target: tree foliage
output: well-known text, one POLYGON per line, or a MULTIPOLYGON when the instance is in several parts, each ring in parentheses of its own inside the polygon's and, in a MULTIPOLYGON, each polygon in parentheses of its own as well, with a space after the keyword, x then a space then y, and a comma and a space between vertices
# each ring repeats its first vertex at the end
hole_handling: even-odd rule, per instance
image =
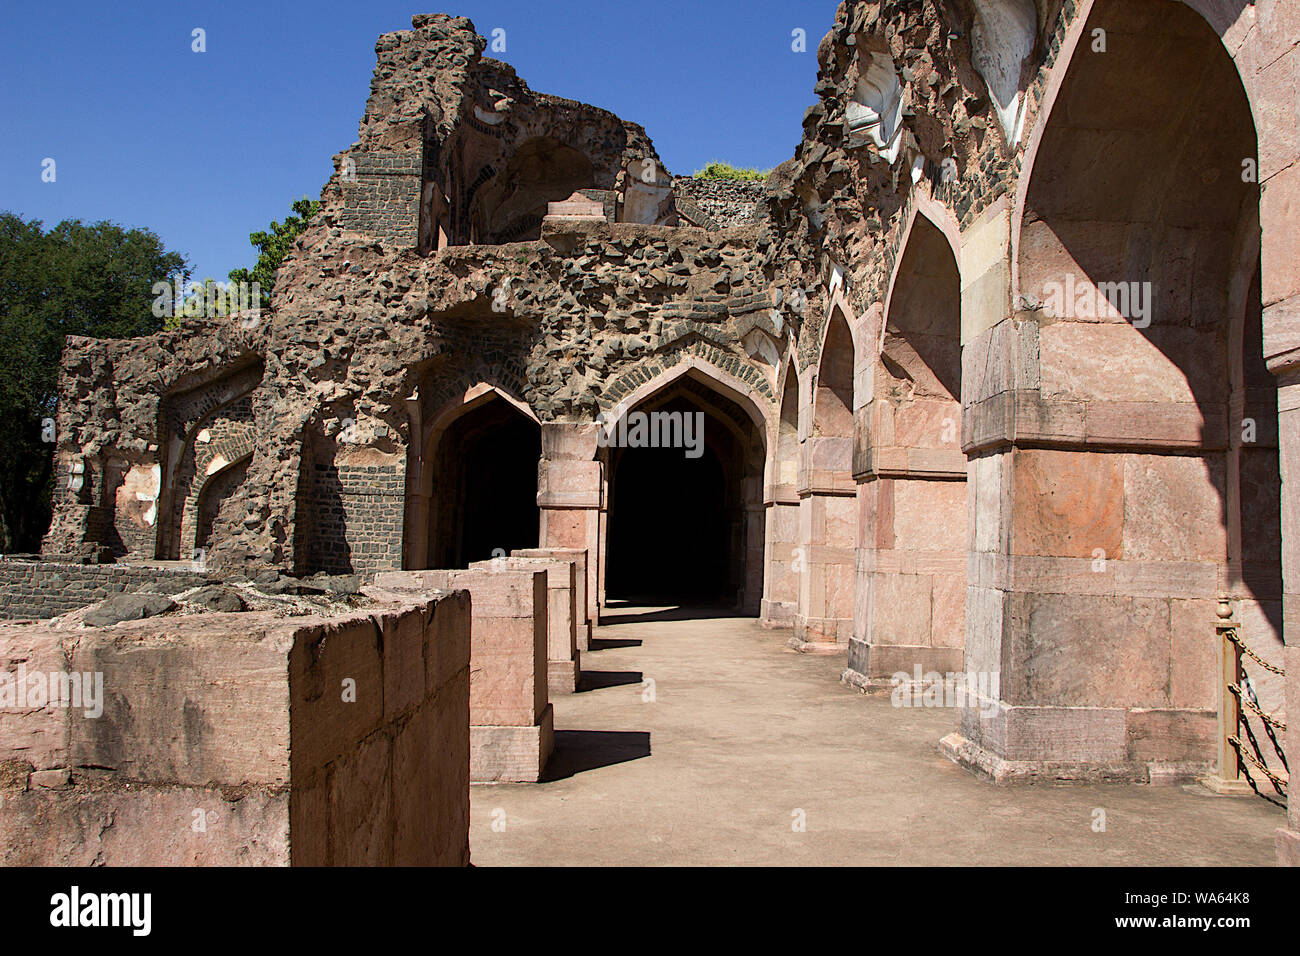
POLYGON ((287 216, 283 223, 272 221, 268 230, 250 233, 250 241, 260 252, 253 270, 243 268, 232 270, 229 274, 230 281, 235 283, 244 282, 250 283, 257 282, 261 290, 262 306, 269 306, 271 293, 274 287, 276 271, 297 237, 305 230, 310 220, 320 208, 321 202, 304 197, 291 204, 294 215, 287 216))
POLYGON ((40 220, 27 221, 8 212, 0 214, 0 546, 5 552, 37 550, 50 518, 52 444, 42 440, 42 420, 54 417, 59 359, 67 335, 119 338, 148 334, 161 328, 161 320, 152 314, 153 283, 190 277, 190 265, 182 255, 167 251, 157 234, 145 229, 127 229, 107 221, 88 224, 75 220, 61 222, 46 233, 40 220))

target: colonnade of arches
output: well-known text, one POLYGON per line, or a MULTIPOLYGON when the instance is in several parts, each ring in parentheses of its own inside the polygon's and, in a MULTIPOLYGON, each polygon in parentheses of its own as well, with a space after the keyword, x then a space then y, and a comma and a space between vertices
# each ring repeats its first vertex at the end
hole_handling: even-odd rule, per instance
MULTIPOLYGON (((884 685, 900 670, 995 674, 992 697, 961 712, 956 738, 985 770, 1033 759, 1069 764, 1195 764, 1209 757, 1218 681, 1211 638, 1217 598, 1230 596, 1252 646, 1273 660, 1282 654, 1281 516, 1276 385, 1265 365, 1259 186, 1241 171, 1259 154, 1250 99, 1220 37, 1193 7, 1169 0, 1141 5, 1096 0, 1075 26, 1032 130, 1018 192, 963 229, 923 182, 914 187, 884 302, 860 314, 836 291, 820 324, 818 360, 804 369, 788 353, 770 377, 774 402, 698 361, 652 381, 602 425, 540 422, 514 397, 491 387, 461 403, 421 443, 417 548, 407 547, 407 566, 463 563, 496 547, 587 546, 595 556, 600 598, 720 603, 791 630, 800 650, 846 653, 848 679, 865 687, 884 685), (704 439, 698 457, 675 448, 610 446, 598 438, 632 413, 702 416, 704 439), (1093 53, 1080 38, 1107 29, 1107 53, 1093 53), (1086 709, 1111 723, 1084 726, 1086 709)), ((1270 704, 1280 706, 1281 686, 1264 688, 1270 704)))

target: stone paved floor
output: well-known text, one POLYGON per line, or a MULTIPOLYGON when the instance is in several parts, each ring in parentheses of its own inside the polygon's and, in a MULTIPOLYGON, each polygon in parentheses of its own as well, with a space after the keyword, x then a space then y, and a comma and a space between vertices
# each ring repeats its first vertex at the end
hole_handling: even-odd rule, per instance
POLYGON ((1192 786, 993 786, 967 774, 937 753, 936 743, 952 726, 952 711, 893 708, 887 697, 865 697, 838 683, 844 657, 803 656, 784 649, 788 632, 765 630, 750 618, 675 619, 682 614, 637 608, 614 612, 596 633, 601 648, 583 654, 586 690, 555 700, 557 747, 544 784, 472 787, 471 854, 475 865, 839 864, 1272 865, 1274 832, 1286 815, 1255 797, 1221 797, 1192 786), (1092 831, 1094 808, 1106 810, 1106 832, 1092 831), (643 678, 654 679, 655 702, 643 702, 643 678), (791 829, 796 809, 806 814, 806 832, 791 829))

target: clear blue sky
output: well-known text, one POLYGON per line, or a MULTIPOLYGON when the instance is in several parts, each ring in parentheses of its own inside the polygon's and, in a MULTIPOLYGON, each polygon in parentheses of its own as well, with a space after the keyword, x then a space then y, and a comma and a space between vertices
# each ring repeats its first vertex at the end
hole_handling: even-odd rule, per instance
POLYGON ((380 33, 409 28, 412 13, 446 12, 470 17, 482 36, 504 27, 508 50, 495 56, 512 64, 531 88, 598 105, 645 127, 670 171, 689 174, 714 158, 765 169, 789 158, 798 142, 803 111, 815 100, 816 47, 833 22, 837 0, 660 0, 650 3, 605 0, 379 0, 340 2, 94 0, 5 4, 0 48, 0 209, 43 220, 47 228, 67 217, 154 229, 169 247, 188 256, 199 278, 254 263, 248 233, 282 217, 295 197, 316 197, 331 171, 331 156, 355 141, 374 63, 374 42, 380 33), (205 29, 207 52, 191 52, 191 30, 205 29), (806 30, 807 52, 793 53, 791 32, 806 30), (56 182, 41 182, 44 158, 56 160, 56 182))

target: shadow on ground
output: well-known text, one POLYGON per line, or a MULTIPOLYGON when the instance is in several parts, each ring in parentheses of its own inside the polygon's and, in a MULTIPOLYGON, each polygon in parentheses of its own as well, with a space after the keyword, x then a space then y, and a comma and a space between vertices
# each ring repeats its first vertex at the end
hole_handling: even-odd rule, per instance
POLYGON ((686 606, 656 607, 645 610, 625 602, 614 602, 606 607, 601 616, 601 628, 627 624, 638 624, 743 617, 740 613, 729 607, 715 606, 686 606))
POLYGON ((587 771, 648 757, 651 753, 649 732, 632 731, 556 730, 555 735, 555 748, 544 773, 543 782, 562 780, 587 771))
POLYGON ((586 692, 611 687, 642 683, 644 675, 639 671, 605 671, 583 670, 580 675, 578 692, 586 692))

